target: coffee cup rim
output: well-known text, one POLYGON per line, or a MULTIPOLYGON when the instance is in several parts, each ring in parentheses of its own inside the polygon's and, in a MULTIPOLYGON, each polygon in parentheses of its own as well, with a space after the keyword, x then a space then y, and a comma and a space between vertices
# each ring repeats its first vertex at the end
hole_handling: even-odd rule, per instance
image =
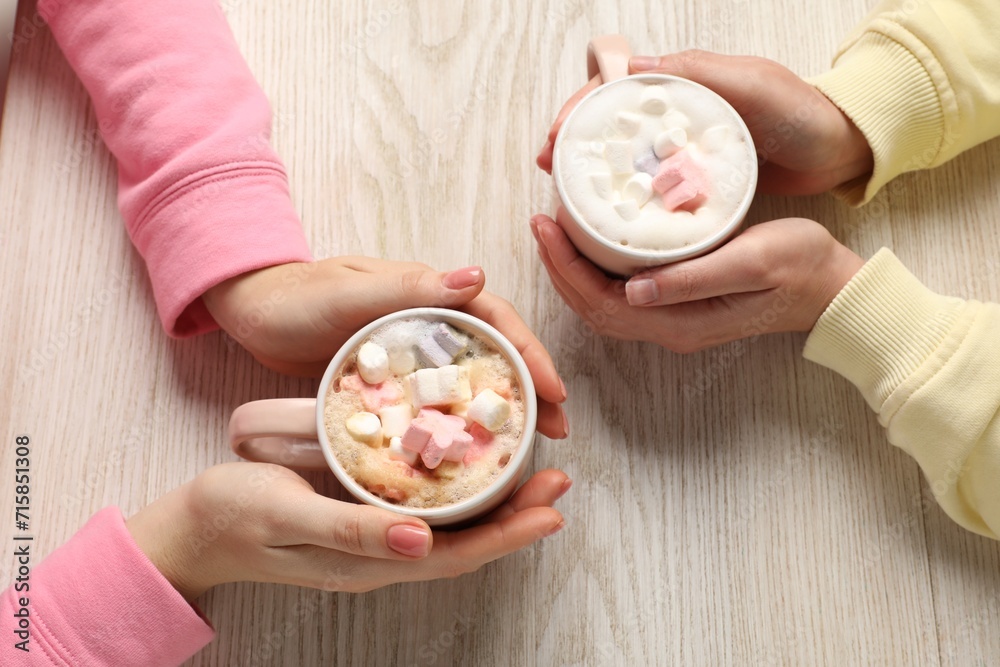
POLYGON ((526 363, 515 346, 495 328, 483 320, 464 312, 445 308, 421 307, 394 312, 373 321, 354 334, 338 351, 329 364, 323 376, 317 393, 316 410, 317 434, 325 460, 336 477, 352 496, 367 504, 399 514, 427 520, 440 520, 465 514, 490 501, 508 485, 513 477, 520 474, 522 465, 533 450, 537 421, 537 402, 535 388, 526 363), (514 370, 519 382, 524 406, 524 424, 522 434, 516 449, 501 473, 486 487, 471 497, 457 503, 437 507, 421 508, 396 505, 368 491, 345 470, 334 453, 326 432, 324 416, 326 397, 331 382, 349 355, 373 332, 385 324, 407 318, 419 318, 461 324, 486 338, 500 349, 514 370))
POLYGON ((755 146, 748 128, 740 115, 722 96, 703 85, 689 79, 674 75, 658 73, 641 73, 624 77, 599 85, 582 98, 566 117, 554 142, 553 151, 552 172, 560 202, 585 234, 601 246, 622 257, 646 264, 649 268, 697 256, 717 247, 741 225, 753 201, 759 176, 759 171, 756 159, 750 161, 750 176, 743 196, 727 223, 716 232, 697 243, 674 249, 661 251, 636 249, 612 242, 599 233, 586 221, 570 198, 566 194, 559 167, 560 147, 565 138, 562 128, 569 126, 574 116, 593 97, 611 87, 625 81, 638 80, 674 81, 701 89, 717 100, 733 119, 741 130, 748 145, 755 153, 755 146))

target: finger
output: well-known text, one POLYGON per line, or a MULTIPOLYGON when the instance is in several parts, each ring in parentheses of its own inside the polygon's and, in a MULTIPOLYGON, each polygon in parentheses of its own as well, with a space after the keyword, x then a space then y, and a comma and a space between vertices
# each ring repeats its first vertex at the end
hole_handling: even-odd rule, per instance
POLYGON ((386 314, 413 307, 435 307, 458 308, 473 300, 481 293, 485 283, 485 275, 479 266, 466 267, 449 272, 439 272, 424 268, 405 268, 393 270, 387 270, 371 273, 359 273, 351 288, 337 295, 338 302, 330 304, 340 312, 351 312, 364 313, 367 319, 373 319, 386 314))
POLYGON ((706 255, 636 274, 626 283, 626 297, 630 305, 647 307, 667 305, 701 300, 732 294, 739 294, 770 289, 777 286, 776 273, 771 271, 764 245, 756 241, 759 234, 749 232, 732 240, 720 248, 706 255))
POLYGON ((354 555, 384 559, 411 560, 424 557, 431 552, 433 540, 429 527, 422 520, 402 516, 375 507, 344 502, 328 498, 309 490, 305 493, 287 495, 284 502, 274 510, 280 522, 274 546, 313 545, 354 555))
POLYGON ((521 486, 510 499, 485 518, 484 522, 497 521, 518 512, 534 507, 550 507, 569 490, 573 482, 562 470, 548 469, 537 473, 521 486))
POLYGON ((535 220, 540 242, 544 245, 553 268, 566 282, 587 299, 589 305, 617 297, 614 291, 614 279, 610 278, 581 254, 567 237, 559 224, 546 216, 536 216, 535 220))
POLYGON ((429 570, 448 571, 457 567, 467 571, 474 571, 483 565, 527 546, 560 530, 565 524, 561 512, 549 507, 530 507, 496 521, 484 523, 455 533, 438 533, 434 553, 420 564, 429 570))
POLYGON ((532 219, 533 227, 536 237, 538 253, 555 290, 566 304, 581 317, 585 318, 590 311, 587 301, 574 286, 568 283, 556 269, 554 265, 548 250, 537 233, 537 224, 544 220, 551 222, 551 217, 540 215, 532 219))
POLYGON ((756 80, 747 74, 757 71, 748 65, 749 58, 737 56, 729 56, 701 50, 687 50, 660 56, 633 56, 629 62, 629 74, 644 73, 660 73, 676 75, 696 82, 709 88, 722 96, 736 107, 756 80))
POLYGON ((510 303, 488 292, 483 292, 480 296, 466 305, 463 310, 490 324, 500 331, 518 351, 528 368, 538 396, 546 401, 558 403, 566 399, 565 386, 560 378, 549 353, 527 326, 510 303))
POLYGON ((562 439, 568 436, 569 430, 569 425, 563 407, 558 403, 553 403, 541 399, 537 400, 538 408, 537 423, 536 427, 537 431, 550 438, 555 439, 562 439))
POLYGON ((593 90, 601 83, 599 75, 594 77, 580 89, 564 104, 551 127, 547 138, 547 142, 536 159, 536 164, 546 172, 551 174, 552 152, 556 138, 563 122, 579 101, 593 90))

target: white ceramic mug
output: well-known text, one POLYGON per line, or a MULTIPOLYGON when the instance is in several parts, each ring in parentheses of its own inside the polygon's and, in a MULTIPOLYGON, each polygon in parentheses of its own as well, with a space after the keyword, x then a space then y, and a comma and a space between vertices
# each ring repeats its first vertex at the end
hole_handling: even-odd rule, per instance
MULTIPOLYGON (((576 176, 571 165, 561 165, 560 146, 565 134, 560 132, 554 145, 552 171, 560 201, 570 217, 563 230, 579 251, 596 265, 613 274, 630 276, 639 271, 705 254, 726 242, 739 228, 752 202, 758 177, 758 166, 755 159, 747 163, 748 185, 739 205, 723 227, 701 241, 678 249, 659 251, 641 250, 627 247, 603 237, 585 220, 567 196, 564 181, 576 176)), ((628 76, 628 62, 632 52, 627 41, 622 35, 606 35, 591 40, 588 49, 588 79, 600 74, 602 84, 582 99, 565 119, 562 127, 568 127, 575 114, 587 105, 589 100, 617 82, 626 79, 635 79, 652 83, 672 81, 699 88, 718 101, 720 108, 728 109, 735 124, 740 129, 748 146, 753 147, 753 142, 748 129, 739 114, 721 96, 693 81, 670 75, 658 74, 641 74, 628 76)))
POLYGON ((530 464, 537 419, 537 406, 535 390, 527 367, 514 345, 492 326, 463 312, 437 308, 415 308, 394 313, 378 319, 361 329, 344 344, 331 361, 322 379, 316 398, 260 400, 244 404, 234 411, 229 424, 229 440, 234 451, 243 458, 253 461, 274 463, 298 469, 330 469, 345 488, 359 501, 403 515, 419 517, 432 527, 462 523, 483 516, 499 506, 513 494, 530 464), (441 507, 418 508, 395 505, 369 492, 351 477, 339 463, 328 440, 324 424, 324 403, 330 383, 350 356, 372 332, 385 324, 405 318, 418 318, 447 323, 480 336, 496 346, 513 368, 520 386, 524 409, 524 424, 521 439, 511 459, 494 481, 478 494, 461 502, 441 507))

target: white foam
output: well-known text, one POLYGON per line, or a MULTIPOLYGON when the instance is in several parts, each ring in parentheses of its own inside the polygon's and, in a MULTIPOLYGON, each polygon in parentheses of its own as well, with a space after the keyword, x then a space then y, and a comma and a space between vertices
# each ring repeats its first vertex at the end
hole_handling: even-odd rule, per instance
POLYGON ((718 99, 705 89, 677 81, 650 83, 631 78, 602 87, 575 112, 561 130, 554 161, 565 197, 587 224, 605 238, 637 250, 666 251, 697 243, 723 228, 738 209, 747 190, 756 159, 753 146, 743 140, 743 131, 729 109, 719 103, 718 99), (634 178, 637 173, 648 174, 652 165, 648 154, 657 146, 664 157, 683 147, 705 171, 712 189, 706 202, 694 212, 665 210, 661 198, 653 195, 639 205, 642 192, 634 178), (609 197, 603 175, 610 176, 611 190, 609 197), (592 150, 596 144, 603 144, 603 152, 592 150), (655 113, 662 106, 666 112, 655 113))

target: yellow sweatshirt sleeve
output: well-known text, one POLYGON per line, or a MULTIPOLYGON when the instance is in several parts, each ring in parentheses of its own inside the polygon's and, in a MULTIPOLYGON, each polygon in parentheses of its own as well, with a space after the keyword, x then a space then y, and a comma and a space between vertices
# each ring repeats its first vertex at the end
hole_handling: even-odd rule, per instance
POLYGON ((882 249, 860 270, 823 313, 806 342, 804 357, 838 372, 859 388, 887 431, 889 442, 910 454, 921 467, 939 504, 958 523, 971 531, 996 539, 1000 533, 1000 306, 938 295, 921 284, 888 249, 882 249))
POLYGON ((809 80, 853 121, 870 143, 874 157, 873 174, 837 187, 833 192, 855 206, 870 200, 881 187, 903 172, 938 166, 973 146, 1000 135, 1000 6, 996 0, 887 0, 879 4, 840 47, 830 71, 809 80))

